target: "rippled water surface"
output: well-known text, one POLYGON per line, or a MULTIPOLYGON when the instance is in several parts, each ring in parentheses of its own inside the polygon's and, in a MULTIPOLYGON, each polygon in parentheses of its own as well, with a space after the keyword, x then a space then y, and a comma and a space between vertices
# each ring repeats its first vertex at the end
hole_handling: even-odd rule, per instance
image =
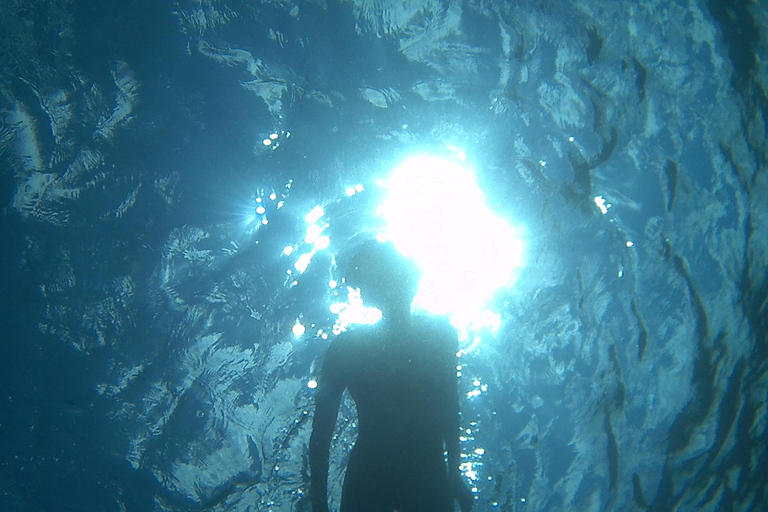
MULTIPOLYGON (((768 12, 759 1, 571 2, 320 0, 200 0, 113 2, 3 0, 0 4, 0 161, 3 300, 0 304, 0 509, 12 511, 307 511, 307 447, 313 409, 313 382, 347 296, 339 283, 351 252, 363 237, 387 230, 385 216, 378 215, 392 170, 411 155, 432 155, 471 169, 489 211, 525 241, 520 271, 487 301, 484 321, 465 328, 460 372, 464 463, 480 511, 767 510, 768 280, 767 84, 768 12)), ((457 187, 438 211, 444 238, 472 250, 481 226, 468 211, 470 188, 457 187)), ((355 410, 349 399, 343 404, 332 456, 332 493, 337 497, 346 450, 355 437, 355 410)))

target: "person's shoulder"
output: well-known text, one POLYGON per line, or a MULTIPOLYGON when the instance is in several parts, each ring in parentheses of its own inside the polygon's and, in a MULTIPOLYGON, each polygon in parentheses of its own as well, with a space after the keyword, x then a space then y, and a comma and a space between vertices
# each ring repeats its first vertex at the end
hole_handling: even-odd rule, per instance
POLYGON ((332 340, 327 353, 326 358, 329 356, 334 357, 344 355, 348 356, 355 353, 364 345, 370 341, 375 334, 375 330, 370 325, 356 325, 339 334, 332 340))
POLYGON ((349 365, 350 356, 349 351, 350 341, 348 333, 345 332, 338 335, 333 338, 324 355, 322 361, 322 370, 327 379, 329 376, 338 375, 344 373, 349 365))
POLYGON ((325 355, 326 360, 336 357, 341 354, 347 352, 347 346, 351 344, 350 336, 348 332, 342 332, 334 337, 329 345, 325 355))
POLYGON ((340 346, 357 345, 364 343, 376 335, 377 330, 373 325, 361 324, 356 324, 351 326, 346 330, 335 337, 332 343, 340 346))

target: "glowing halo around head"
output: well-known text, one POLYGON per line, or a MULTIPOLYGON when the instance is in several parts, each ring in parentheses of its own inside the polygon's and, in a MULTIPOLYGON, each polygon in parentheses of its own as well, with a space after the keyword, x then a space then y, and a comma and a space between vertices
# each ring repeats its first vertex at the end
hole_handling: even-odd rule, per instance
POLYGON ((431 156, 417 156, 408 159, 397 168, 386 182, 387 196, 379 209, 387 224, 386 235, 404 255, 415 259, 424 274, 413 306, 433 314, 450 315, 454 324, 461 329, 485 316, 482 311, 491 297, 499 288, 512 286, 524 264, 523 259, 524 246, 520 231, 494 215, 486 205, 473 173, 458 163, 431 156))

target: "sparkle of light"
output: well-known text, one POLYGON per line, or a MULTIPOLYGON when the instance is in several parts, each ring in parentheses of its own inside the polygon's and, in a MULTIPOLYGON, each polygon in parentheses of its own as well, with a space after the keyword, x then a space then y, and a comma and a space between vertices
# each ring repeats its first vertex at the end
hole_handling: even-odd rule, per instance
POLYGON ((294 264, 294 268, 301 273, 305 271, 311 261, 313 255, 312 251, 301 255, 298 260, 294 264))
POLYGON ((316 205, 305 217, 305 221, 311 224, 322 218, 325 213, 322 207, 316 205))
POLYGON ((330 244, 330 239, 327 235, 322 235, 317 238, 314 243, 314 246, 316 250, 322 250, 327 248, 330 244))
POLYGON ((297 337, 299 337, 303 335, 305 331, 305 326, 298 322, 297 323, 293 325, 292 330, 293 334, 297 337))
POLYGON ((607 214, 608 210, 613 205, 606 203, 605 199, 601 196, 597 196, 594 198, 594 202, 602 214, 607 214))
POLYGON ((322 232, 322 228, 315 224, 309 224, 311 225, 307 228, 307 232, 304 240, 306 244, 311 244, 315 242, 322 232))

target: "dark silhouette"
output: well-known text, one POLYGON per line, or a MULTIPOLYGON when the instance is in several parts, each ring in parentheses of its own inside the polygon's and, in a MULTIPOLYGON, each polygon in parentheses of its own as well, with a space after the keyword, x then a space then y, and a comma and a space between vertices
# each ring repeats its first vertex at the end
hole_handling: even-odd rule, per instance
POLYGON ((418 272, 388 243, 368 242, 353 258, 345 278, 348 285, 360 289, 364 302, 380 309, 384 316, 375 326, 362 326, 339 335, 328 349, 320 375, 309 451, 312 507, 313 512, 328 512, 327 485, 330 444, 343 391, 347 388, 358 407, 358 438, 350 454, 343 486, 340 512, 453 512, 455 498, 464 512, 470 511, 475 500, 459 471, 459 406, 456 370, 457 334, 448 321, 411 316, 410 305, 416 293, 418 272))

